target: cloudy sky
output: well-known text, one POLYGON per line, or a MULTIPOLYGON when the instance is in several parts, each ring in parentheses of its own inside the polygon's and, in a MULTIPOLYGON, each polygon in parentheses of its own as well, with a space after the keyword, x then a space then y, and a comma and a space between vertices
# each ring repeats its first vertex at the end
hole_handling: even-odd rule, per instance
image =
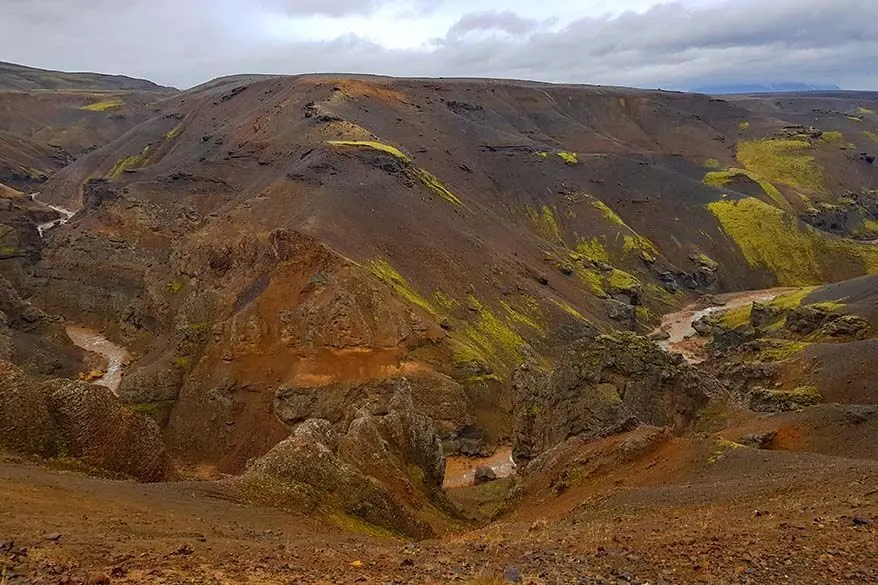
POLYGON ((718 84, 793 81, 837 83, 847 89, 878 89, 878 0, 541 0, 0 0, 0 60, 53 69, 122 73, 184 88, 225 74, 248 73, 360 72, 412 76, 481 76, 682 89, 718 84))

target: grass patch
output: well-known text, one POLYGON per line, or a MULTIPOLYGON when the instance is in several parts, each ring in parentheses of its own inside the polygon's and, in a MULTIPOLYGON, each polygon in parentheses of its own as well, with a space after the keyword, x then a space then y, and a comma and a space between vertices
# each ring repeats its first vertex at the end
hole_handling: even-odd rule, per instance
POLYGON ((809 347, 809 343, 776 339, 762 342, 766 345, 755 354, 758 361, 771 362, 776 362, 785 361, 800 355, 803 351, 809 347))
POLYGON ((102 112, 122 107, 124 104, 120 98, 112 98, 104 100, 81 107, 79 110, 95 112, 102 112))
POLYGON ((751 266, 770 270, 776 277, 778 284, 788 286, 799 286, 825 282, 836 265, 862 266, 861 274, 875 272, 878 268, 878 247, 827 237, 809 226, 801 224, 796 217, 750 196, 738 201, 719 201, 708 204, 708 209, 716 216, 724 231, 738 246, 744 257, 751 266))
POLYGON ((823 171, 810 154, 812 147, 809 141, 789 139, 764 139, 755 141, 743 141, 738 144, 737 157, 745 168, 772 183, 782 184, 796 189, 810 191, 824 191, 823 171))

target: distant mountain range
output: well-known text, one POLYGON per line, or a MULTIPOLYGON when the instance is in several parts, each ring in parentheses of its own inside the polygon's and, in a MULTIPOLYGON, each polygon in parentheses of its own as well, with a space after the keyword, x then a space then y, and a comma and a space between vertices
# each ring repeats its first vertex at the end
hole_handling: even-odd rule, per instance
POLYGON ((693 88, 691 91, 696 93, 713 94, 771 93, 794 92, 821 91, 837 91, 843 89, 837 85, 829 83, 815 84, 800 82, 781 82, 768 84, 748 83, 720 85, 712 85, 693 88))

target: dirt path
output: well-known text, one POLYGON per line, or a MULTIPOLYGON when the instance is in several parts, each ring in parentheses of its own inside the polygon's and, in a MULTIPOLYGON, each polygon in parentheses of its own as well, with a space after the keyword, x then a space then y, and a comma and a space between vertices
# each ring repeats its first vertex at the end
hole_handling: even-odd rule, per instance
POLYGON ((680 311, 664 315, 659 330, 669 334, 669 338, 659 342, 660 346, 668 352, 681 354, 689 363, 699 363, 705 360, 704 349, 708 339, 698 337, 691 324, 709 314, 733 309, 756 302, 768 302, 780 295, 797 290, 793 288, 777 288, 755 291, 745 291, 715 295, 721 305, 708 307, 698 303, 688 306, 680 311))
POLYGON ((107 387, 115 394, 117 394, 122 378, 124 366, 131 362, 131 355, 125 348, 113 343, 99 333, 89 329, 77 326, 68 326, 65 331, 73 343, 85 351, 98 354, 107 359, 108 363, 105 374, 92 383, 107 387))

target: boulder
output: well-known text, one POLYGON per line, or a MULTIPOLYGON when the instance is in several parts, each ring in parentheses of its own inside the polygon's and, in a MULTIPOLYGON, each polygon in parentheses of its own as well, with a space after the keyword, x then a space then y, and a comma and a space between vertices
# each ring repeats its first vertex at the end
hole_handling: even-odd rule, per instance
POLYGON ((820 329, 830 316, 832 312, 828 309, 823 307, 811 305, 796 308, 788 312, 786 320, 786 328, 791 331, 803 335, 808 335, 820 329))
POLYGON ((822 402, 822 396, 816 388, 808 386, 802 386, 791 391, 777 390, 772 390, 760 387, 753 388, 750 392, 750 409, 759 412, 784 412, 800 410, 818 404, 822 402))
POLYGON ((845 315, 832 319, 821 328, 821 334, 831 337, 860 337, 868 331, 871 326, 868 320, 856 315, 845 315))
POLYGON ((517 462, 526 462, 571 437, 582 435, 596 435, 634 417, 648 424, 682 430, 691 425, 713 396, 724 395, 724 389, 716 379, 685 363, 680 356, 672 356, 645 338, 630 333, 604 335, 578 341, 567 348, 553 371, 544 370, 534 363, 526 364, 513 373, 513 411, 515 422, 513 433, 513 456, 517 462))
POLYGON ((756 329, 760 329, 769 325, 782 316, 782 311, 768 304, 757 302, 753 302, 751 307, 750 320, 750 325, 756 329))
POLYGON ((480 485, 494 481, 498 479, 498 478, 495 472, 491 467, 485 466, 477 467, 474 473, 474 481, 475 485, 480 485))

